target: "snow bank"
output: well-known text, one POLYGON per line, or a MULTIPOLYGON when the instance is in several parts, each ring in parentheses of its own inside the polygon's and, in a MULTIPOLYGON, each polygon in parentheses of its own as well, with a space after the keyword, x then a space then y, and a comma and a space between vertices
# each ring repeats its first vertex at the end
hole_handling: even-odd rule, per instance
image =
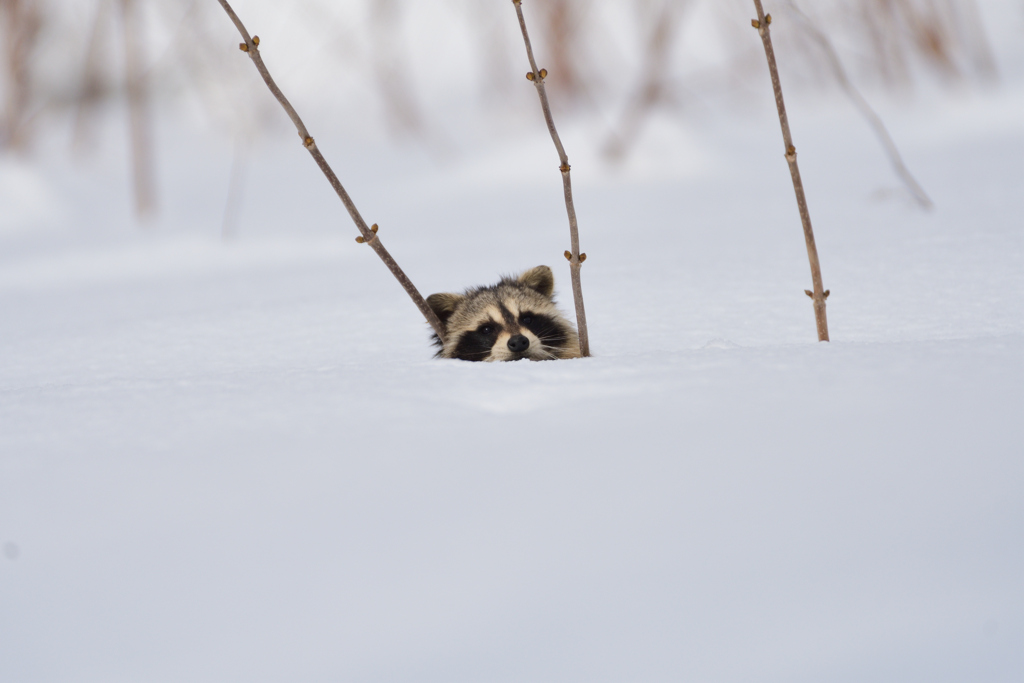
MULTIPOLYGON (((427 326, 368 249, 358 246, 340 206, 297 145, 262 146, 249 164, 236 239, 219 239, 228 164, 224 150, 169 128, 163 222, 142 231, 130 226, 119 182, 74 176, 54 160, 40 172, 75 217, 34 230, 5 212, 0 265, 0 679, 7 681, 177 680, 642 681, 1015 681, 1024 679, 1024 391, 1024 163, 1024 129, 1013 84, 1003 93, 880 108, 937 208, 923 215, 906 200, 865 126, 842 106, 792 96, 791 111, 830 299, 831 345, 815 344, 804 247, 773 113, 702 122, 671 134, 672 121, 656 121, 642 145, 662 148, 656 174, 639 163, 616 170, 574 161, 594 359, 491 365, 431 360, 427 326)), ((554 266, 567 310, 566 232, 555 161, 542 136, 473 153, 483 171, 399 149, 362 149, 328 129, 317 138, 363 211, 424 293, 464 288, 543 262, 554 266)), ((564 125, 571 160, 587 139, 587 121, 564 125)), ((44 216, 48 201, 7 184, 1 192, 27 199, 27 214, 44 216)))

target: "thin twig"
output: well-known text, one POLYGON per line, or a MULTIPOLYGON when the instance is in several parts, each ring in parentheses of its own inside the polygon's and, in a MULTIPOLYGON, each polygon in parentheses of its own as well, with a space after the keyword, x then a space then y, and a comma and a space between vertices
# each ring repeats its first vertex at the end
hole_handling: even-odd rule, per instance
POLYGON ((907 168, 897 147, 880 118, 863 96, 851 82, 832 42, 796 4, 793 0, 789 0, 789 4, 812 37, 821 47, 837 81, 854 105, 871 126, 882 145, 894 170, 920 206, 928 211, 934 207, 933 202, 907 168))
POLYGON ((536 86, 547 126, 561 162, 559 169, 562 175, 564 196, 569 223, 571 243, 571 251, 566 251, 565 255, 569 262, 576 315, 581 356, 586 357, 590 356, 589 339, 580 278, 581 263, 586 259, 586 254, 580 254, 579 247, 578 225, 573 200, 570 173, 570 164, 554 124, 544 84, 547 73, 546 69, 538 69, 533 52, 521 6, 521 0, 512 0, 516 10, 531 70, 527 76, 536 86))
POLYGON ((426 320, 443 341, 445 335, 444 326, 427 304, 422 296, 381 242, 377 234, 377 225, 368 226, 339 180, 319 150, 314 140, 310 135, 300 117, 272 78, 260 55, 258 48, 259 37, 251 37, 238 17, 226 0, 218 0, 245 41, 240 46, 250 57, 269 89, 285 110, 295 126, 303 145, 311 155, 345 206, 350 216, 361 234, 357 241, 368 244, 380 258, 406 291, 426 320))
POLYGON ((789 166, 803 228, 814 288, 812 292, 805 289, 805 293, 813 299, 817 330, 819 341, 829 341, 826 311, 826 299, 829 294, 823 287, 818 254, 797 159, 796 149, 793 143, 786 111, 769 28, 771 17, 765 14, 760 0, 753 0, 758 16, 752 23, 761 36, 771 76, 785 148, 785 157, 789 166))

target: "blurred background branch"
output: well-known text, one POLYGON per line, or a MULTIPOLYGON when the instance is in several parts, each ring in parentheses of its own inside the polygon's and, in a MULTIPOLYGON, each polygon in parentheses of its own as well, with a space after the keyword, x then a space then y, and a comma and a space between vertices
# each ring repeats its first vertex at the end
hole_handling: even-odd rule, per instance
MULTIPOLYGON (((224 134, 242 127, 250 143, 276 118, 247 94, 252 84, 241 78, 230 40, 213 20, 216 3, 172 0, 0 0, 0 152, 29 154, 39 141, 71 126, 70 146, 79 157, 86 157, 100 142, 103 121, 121 116, 128 136, 136 210, 141 217, 156 209, 156 116, 185 109, 224 134)), ((250 0, 243 9, 262 26, 301 35, 302 52, 274 51, 291 89, 330 108, 333 116, 358 114, 383 124, 386 133, 447 150, 465 122, 452 112, 469 110, 500 125, 531 106, 511 85, 521 79, 515 58, 514 23, 501 13, 504 4, 449 0, 433 10, 444 18, 440 30, 419 30, 429 18, 424 7, 412 0, 300 0, 286 5, 250 0), (440 52, 455 54, 464 69, 456 74, 434 66, 440 52)), ((661 112, 686 120, 689 101, 728 107, 750 94, 758 56, 733 28, 748 10, 741 0, 548 0, 537 3, 536 46, 547 56, 556 110, 591 113, 605 122, 600 145, 611 163, 626 159, 650 118, 661 112)), ((998 73, 976 0, 820 0, 805 6, 806 18, 784 3, 776 9, 776 42, 795 88, 809 84, 816 89, 884 88, 895 92, 993 81, 998 73)))
POLYGON ((0 126, 0 146, 21 149, 26 147, 31 136, 30 127, 33 117, 31 111, 33 103, 33 61, 45 15, 33 0, 0 0, 0 33, 3 37, 3 70, 5 78, 4 101, 0 126))

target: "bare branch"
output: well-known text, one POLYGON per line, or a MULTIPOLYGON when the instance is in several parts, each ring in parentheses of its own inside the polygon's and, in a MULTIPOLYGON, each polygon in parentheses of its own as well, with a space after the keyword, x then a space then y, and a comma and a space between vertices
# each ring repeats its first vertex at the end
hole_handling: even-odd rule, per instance
POLYGON ((561 162, 559 169, 562 175, 564 196, 569 223, 571 243, 571 251, 566 251, 565 256, 569 261, 581 356, 586 357, 590 356, 588 331, 580 277, 581 264, 586 258, 586 254, 580 254, 579 247, 578 225, 573 201, 569 162, 554 123, 544 84, 547 70, 538 68, 536 63, 521 6, 521 0, 512 0, 516 10, 531 70, 526 77, 536 85, 547 126, 561 162))
POLYGON ((821 48, 836 80, 857 109, 870 125, 884 148, 893 168, 919 205, 926 210, 934 207, 933 202, 907 168, 895 143, 889 134, 882 120, 850 80, 831 41, 797 5, 793 0, 787 2, 803 23, 806 29, 821 48))
POLYGON ((796 149, 793 143, 786 111, 769 28, 772 16, 765 14, 760 0, 753 0, 758 16, 752 23, 761 36, 771 76, 785 148, 785 157, 788 162, 802 223, 813 282, 814 291, 804 290, 813 300, 819 341, 829 341, 826 312, 826 299, 829 293, 823 287, 819 261, 812 227, 801 177, 797 161, 796 149))
POLYGON ((403 287, 440 339, 445 339, 445 328, 416 288, 383 245, 377 235, 377 225, 368 226, 339 180, 319 150, 299 116, 273 79, 263 61, 258 50, 259 36, 251 37, 238 17, 226 0, 218 0, 235 25, 244 41, 239 47, 249 55, 265 83, 284 109, 295 126, 303 145, 311 155, 345 206, 350 216, 361 234, 357 241, 368 244, 380 258, 403 287))

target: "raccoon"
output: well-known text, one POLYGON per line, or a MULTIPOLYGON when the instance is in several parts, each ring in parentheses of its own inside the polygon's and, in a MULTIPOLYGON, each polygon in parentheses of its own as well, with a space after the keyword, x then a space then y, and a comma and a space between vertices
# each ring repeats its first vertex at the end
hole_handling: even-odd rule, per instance
POLYGON ((440 348, 435 357, 475 361, 548 360, 580 357, 578 336, 574 327, 556 307, 553 300, 554 278, 549 266, 537 266, 516 277, 504 277, 496 285, 469 289, 463 294, 437 293, 427 297, 427 303, 445 326, 446 332, 444 341, 434 335, 434 344, 440 348))

